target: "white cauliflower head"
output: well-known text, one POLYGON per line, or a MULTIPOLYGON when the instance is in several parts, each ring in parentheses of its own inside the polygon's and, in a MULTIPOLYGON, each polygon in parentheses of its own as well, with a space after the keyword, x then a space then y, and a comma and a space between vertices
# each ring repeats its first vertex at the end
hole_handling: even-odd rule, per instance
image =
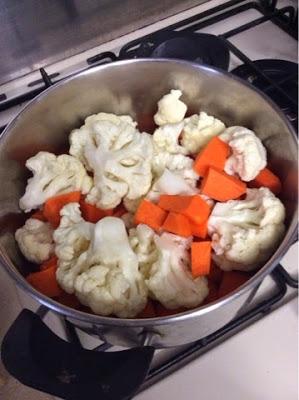
POLYGON ((184 126, 183 121, 175 124, 167 124, 160 127, 156 129, 153 135, 153 144, 156 152, 167 152, 171 154, 187 154, 188 151, 182 146, 179 143, 179 138, 184 126))
POLYGON ((53 230, 50 224, 33 218, 28 218, 24 226, 18 229, 15 233, 15 237, 21 251, 25 258, 34 263, 40 264, 45 261, 49 259, 54 250, 53 235, 53 230))
POLYGON ((187 106, 180 100, 179 100, 183 93, 179 90, 171 90, 168 94, 164 95, 158 102, 158 111, 154 116, 154 120, 157 125, 174 124, 182 121, 183 120, 187 110, 187 106))
POLYGON ((130 246, 126 230, 123 222, 120 218, 110 217, 105 217, 95 225, 94 234, 88 250, 80 256, 73 268, 80 269, 74 284, 76 295, 82 303, 88 306, 96 313, 102 315, 114 315, 125 318, 135 317, 145 306, 147 299, 147 290, 142 276, 138 268, 138 259, 130 246))
POLYGON ((21 198, 19 202, 20 208, 28 212, 40 206, 49 198, 61 194, 74 191, 80 191, 84 194, 88 193, 92 185, 92 178, 88 176, 83 165, 79 160, 72 156, 64 154, 57 156, 51 153, 42 151, 33 157, 29 158, 26 162, 26 167, 33 173, 33 177, 28 179, 27 185, 25 193, 21 198))
POLYGON ((227 271, 232 270, 250 271, 260 267, 270 256, 274 251, 282 238, 285 229, 284 225, 285 211, 284 207, 280 200, 274 196, 272 192, 266 188, 258 189, 247 189, 247 197, 243 200, 232 200, 225 203, 217 203, 214 208, 208 220, 208 232, 212 239, 212 247, 215 253, 214 260, 220 268, 227 271))
POLYGON ((194 188, 197 184, 199 177, 193 169, 194 160, 191 158, 181 154, 171 154, 167 152, 162 152, 154 154, 152 161, 152 169, 155 176, 160 177, 166 169, 173 173, 182 177, 186 182, 190 186, 194 188))
POLYGON ((146 198, 153 202, 157 202, 161 194, 176 195, 192 195, 197 194, 199 190, 189 185, 186 180, 184 180, 182 176, 174 173, 170 171, 166 168, 163 173, 153 184, 151 190, 147 193, 146 198))
POLYGON ((225 172, 231 175, 237 174, 242 180, 247 182, 253 180, 259 173, 262 169, 266 167, 267 161, 266 150, 261 141, 255 134, 254 132, 246 128, 237 126, 226 129, 220 136, 222 140, 228 143, 232 151, 232 155, 227 160, 224 168, 225 172))
POLYGON ((188 252, 192 238, 188 239, 168 233, 164 233, 160 236, 156 235, 154 239, 158 253, 157 261, 152 264, 149 273, 149 278, 145 280, 151 296, 169 309, 174 309, 180 307, 192 308, 198 306, 205 298, 209 292, 207 279, 204 277, 193 278, 190 271, 190 256, 188 252))
POLYGON ((148 278, 150 268, 153 262, 157 260, 158 254, 156 246, 154 240, 157 235, 155 233, 149 226, 143 224, 139 224, 136 228, 129 229, 129 238, 130 244, 133 250, 138 258, 139 266, 140 270, 145 278, 148 278))
POLYGON ((127 126, 129 125, 134 128, 135 128, 137 124, 129 115, 124 115, 118 116, 114 114, 101 112, 101 113, 96 114, 88 116, 85 120, 85 123, 78 129, 73 130, 69 136, 70 146, 69 153, 80 160, 84 164, 87 169, 90 169, 89 163, 84 154, 86 146, 96 141, 97 131, 97 126, 109 122, 108 126, 109 130, 107 134, 113 134, 113 132, 124 131, 122 130, 131 129, 127 126))
POLYGON ((117 125, 110 121, 96 121, 94 128, 95 133, 92 142, 86 144, 84 148, 84 154, 85 158, 88 162, 89 167, 94 173, 94 186, 86 197, 87 202, 94 204, 103 209, 114 208, 125 198, 132 200, 139 198, 147 192, 151 184, 152 176, 151 171, 152 145, 151 136, 145 133, 140 133, 130 124, 124 121, 117 125))
POLYGON ((188 152, 193 154, 197 153, 206 146, 209 141, 215 136, 219 135, 220 133, 224 131, 225 127, 224 123, 215 117, 211 116, 204 112, 200 112, 199 116, 196 114, 184 120, 184 126, 182 136, 182 144, 188 152))
POLYGON ((60 226, 54 231, 55 252, 58 259, 58 268, 56 273, 57 279, 60 285, 67 293, 74 293, 74 284, 78 271, 73 267, 80 255, 88 249, 94 229, 94 224, 86 221, 82 218, 79 203, 69 203, 62 208, 60 212, 61 216, 60 226))

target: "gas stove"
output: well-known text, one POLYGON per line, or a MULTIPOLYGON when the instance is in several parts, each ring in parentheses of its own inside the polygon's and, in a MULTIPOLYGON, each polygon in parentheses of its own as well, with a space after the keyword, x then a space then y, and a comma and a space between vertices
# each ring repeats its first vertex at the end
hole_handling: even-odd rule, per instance
MULTIPOLYGON (((0 86, 0 126, 4 127, 28 101, 48 87, 85 69, 122 59, 146 57, 161 57, 185 59, 227 70, 251 83, 272 98, 284 112, 293 125, 297 127, 298 118, 297 109, 298 76, 297 61, 297 12, 295 2, 270 0, 252 1, 233 0, 225 2, 217 0, 213 0, 136 31, 67 59, 48 66, 0 86)), ((139 393, 200 357, 205 353, 239 332, 248 329, 253 323, 293 300, 297 296, 298 282, 298 247, 296 242, 274 271, 260 285, 251 303, 239 313, 233 321, 215 333, 194 343, 176 348, 157 350, 147 378, 139 389, 139 393)), ((99 338, 92 337, 75 328, 66 320, 42 307, 38 307, 37 303, 22 292, 18 291, 19 300, 22 306, 36 311, 58 336, 85 348, 97 351, 113 351, 121 349, 103 342, 99 338)), ((138 394, 135 398, 152 398, 138 394)))

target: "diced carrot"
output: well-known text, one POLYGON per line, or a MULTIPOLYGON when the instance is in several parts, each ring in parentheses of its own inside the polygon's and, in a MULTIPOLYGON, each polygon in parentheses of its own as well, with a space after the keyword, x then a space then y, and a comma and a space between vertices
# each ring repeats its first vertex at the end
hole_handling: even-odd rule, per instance
POLYGON ((205 175, 209 167, 214 167, 220 170, 224 170, 225 163, 230 153, 230 148, 228 144, 217 137, 213 137, 209 142, 205 148, 198 154, 195 160, 193 165, 193 169, 201 176, 205 175))
POLYGON ((163 224, 166 218, 167 214, 167 212, 162 209, 158 206, 154 204, 147 200, 142 200, 137 210, 134 219, 134 223, 135 221, 136 225, 141 224, 145 224, 156 230, 159 230, 163 224))
POLYGON ((156 317, 156 313, 154 303, 150 300, 149 299, 145 307, 136 317, 137 318, 152 318, 156 317))
POLYGON ((212 262, 211 265, 210 271, 207 277, 209 280, 210 281, 214 282, 215 284, 219 285, 222 279, 223 273, 224 273, 223 270, 222 270, 212 262))
POLYGON ((72 192, 60 195, 50 198, 45 202, 44 207, 44 214, 47 220, 52 224, 54 228, 58 227, 60 223, 60 211, 66 204, 74 202, 79 202, 80 200, 80 196, 81 196, 80 192, 76 191, 77 192, 72 192))
POLYGON ((113 216, 119 218, 123 215, 128 212, 125 207, 121 204, 120 205, 116 207, 113 211, 113 216))
POLYGON ((62 304, 75 309, 79 309, 81 306, 81 304, 75 295, 66 293, 67 292, 62 291, 62 293, 56 298, 54 299, 56 300, 62 304))
POLYGON ((180 236, 187 237, 191 236, 192 234, 189 219, 183 215, 172 212, 170 212, 167 216, 162 227, 163 230, 167 231, 180 236))
POLYGON ((191 227, 192 236, 198 237, 202 239, 205 239, 207 235, 207 219, 206 221, 200 224, 191 223, 190 225, 191 227))
POLYGON ((256 177, 255 179, 248 183, 248 186, 254 188, 266 187, 270 189, 274 194, 278 194, 281 192, 282 186, 281 182, 278 176, 275 175, 272 171, 267 168, 264 168, 256 177))
POLYGON ((59 286, 56 279, 56 267, 52 266, 52 267, 46 269, 42 271, 32 273, 27 276, 27 280, 32 286, 43 294, 50 297, 55 297, 59 296, 62 292, 62 290, 59 286))
POLYGON ((214 282, 210 280, 208 280, 208 284, 209 292, 208 296, 205 298, 203 303, 201 304, 204 305, 208 304, 218 299, 218 285, 214 282))
POLYGON ((203 241, 201 242, 193 242, 191 245, 191 268, 192 274, 194 278, 201 276, 208 275, 210 270, 211 262, 211 241, 203 241))
POLYGON ((46 222, 47 220, 44 215, 43 211, 41 210, 36 211, 34 214, 32 214, 30 218, 37 219, 41 221, 46 222))
POLYGON ((93 223, 95 223, 106 216, 110 216, 113 215, 113 209, 103 209, 99 208, 96 206, 88 203, 84 200, 80 199, 80 208, 82 213, 82 217, 87 221, 93 223))
POLYGON ((155 306, 156 312, 156 316, 161 317, 165 316, 169 316, 186 311, 187 311, 187 309, 182 307, 174 309, 168 309, 164 307, 161 303, 157 303, 155 306))
POLYGON ((197 224, 200 224, 207 220, 210 213, 210 206, 198 195, 189 196, 183 195, 168 195, 162 194, 159 199, 158 206, 165 210, 174 212, 179 213, 184 215, 197 224))
POLYGON ((42 271, 52 267, 57 267, 57 265, 58 259, 56 255, 53 255, 51 258, 44 262, 40 265, 40 270, 42 271))
POLYGON ((246 184, 237 178, 229 175, 224 172, 217 169, 210 167, 208 171, 203 180, 201 185, 201 189, 202 193, 217 201, 226 201, 239 198, 241 196, 246 192, 246 184))
POLYGON ((224 272, 222 278, 219 288, 218 294, 219 298, 224 296, 233 291, 246 282, 250 277, 250 275, 246 273, 238 271, 227 271, 229 272, 224 272))

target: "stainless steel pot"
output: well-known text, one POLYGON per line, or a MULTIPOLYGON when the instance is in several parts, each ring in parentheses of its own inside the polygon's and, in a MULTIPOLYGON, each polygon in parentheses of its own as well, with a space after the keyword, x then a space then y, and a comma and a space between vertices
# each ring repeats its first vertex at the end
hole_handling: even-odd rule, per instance
POLYGON ((229 74, 215 69, 186 62, 173 60, 153 60, 146 59, 119 62, 91 69, 55 85, 33 100, 9 125, 1 137, 0 146, 0 176, 1 188, 0 195, 1 213, 0 262, 18 285, 41 303, 66 317, 76 326, 91 334, 99 335, 110 343, 128 346, 137 346, 143 344, 145 336, 153 347, 174 346, 194 341, 215 331, 227 323, 250 301, 257 286, 261 281, 277 264, 289 247, 296 231, 297 185, 297 142, 295 132, 284 116, 271 101, 252 87, 229 74), (121 319, 97 316, 75 310, 64 306, 44 296, 32 288, 25 280, 26 264, 19 254, 14 238, 14 231, 22 219, 18 206, 18 201, 24 190, 27 174, 23 162, 39 150, 59 151, 66 146, 68 133, 74 128, 80 126, 86 116, 100 111, 121 114, 130 114, 139 124, 145 130, 150 128, 152 117, 156 110, 157 101, 172 88, 182 89, 183 99, 191 113, 203 110, 223 120, 226 125, 243 125, 255 131, 267 148, 270 167, 280 176, 283 183, 282 199, 287 209, 287 230, 285 236, 276 252, 254 276, 246 284, 220 300, 208 305, 173 316, 143 320, 133 319, 121 319))

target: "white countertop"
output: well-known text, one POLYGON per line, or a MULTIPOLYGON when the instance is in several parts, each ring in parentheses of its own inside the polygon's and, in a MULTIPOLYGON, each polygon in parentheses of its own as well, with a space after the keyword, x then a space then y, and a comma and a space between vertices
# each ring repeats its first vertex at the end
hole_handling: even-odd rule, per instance
POLYGON ((186 399, 191 400, 221 400, 225 399, 236 400, 298 400, 298 306, 296 298, 213 349, 162 381, 138 395, 135 400, 171 399, 176 400, 186 399))

